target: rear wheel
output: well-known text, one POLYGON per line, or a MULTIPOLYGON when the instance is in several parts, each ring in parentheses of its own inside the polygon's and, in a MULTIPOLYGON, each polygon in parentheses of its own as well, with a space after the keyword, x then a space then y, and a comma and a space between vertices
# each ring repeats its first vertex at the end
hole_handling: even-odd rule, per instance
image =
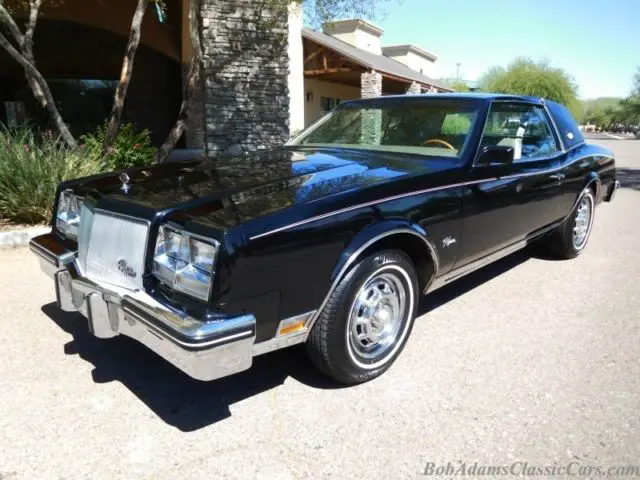
POLYGON ((568 259, 577 257, 585 248, 590 235, 593 223, 595 211, 595 197, 591 188, 587 187, 582 192, 574 209, 571 214, 558 228, 551 236, 548 243, 549 248, 553 254, 561 258, 568 259))
POLYGON ((310 358, 319 369, 341 383, 354 384, 370 380, 384 373, 398 356, 405 345, 413 324, 417 301, 417 277, 411 260, 402 252, 395 250, 386 250, 374 254, 362 260, 345 275, 331 295, 312 330, 307 345, 310 358))

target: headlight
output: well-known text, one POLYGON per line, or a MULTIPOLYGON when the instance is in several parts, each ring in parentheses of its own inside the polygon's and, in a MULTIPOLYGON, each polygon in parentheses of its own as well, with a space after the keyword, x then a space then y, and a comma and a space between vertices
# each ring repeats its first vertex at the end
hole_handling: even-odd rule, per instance
POLYGON ((205 240, 197 238, 186 232, 162 225, 159 230, 154 256, 153 273, 155 277, 172 288, 203 300, 208 300, 212 283, 215 262, 219 245, 217 241, 209 239, 205 240))
POLYGON ((65 235, 72 238, 77 238, 80 221, 80 210, 84 199, 75 195, 69 191, 64 191, 60 194, 56 216, 56 228, 65 235))

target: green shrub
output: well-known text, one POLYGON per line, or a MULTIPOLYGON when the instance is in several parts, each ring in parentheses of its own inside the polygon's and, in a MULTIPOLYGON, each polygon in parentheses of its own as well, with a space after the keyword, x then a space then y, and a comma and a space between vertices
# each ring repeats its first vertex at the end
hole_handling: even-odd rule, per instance
POLYGON ((70 151, 60 139, 53 137, 50 132, 40 135, 35 134, 30 128, 10 129, 0 128, 0 219, 14 223, 37 224, 48 223, 51 218, 57 185, 62 181, 99 173, 102 169, 100 162, 79 150, 70 151))
POLYGON ((461 114, 455 113, 457 114, 450 114, 446 115, 441 128, 441 133, 445 135, 462 135, 468 133, 472 122, 471 118, 469 114, 459 113, 461 114))
MULTIPOLYGON (((152 143, 149 130, 138 131, 133 123, 124 123, 121 127, 114 143, 113 149, 103 158, 104 165, 106 170, 117 170, 147 165, 153 162, 156 150, 152 143)), ((106 123, 92 134, 88 134, 81 137, 81 148, 85 151, 87 155, 93 158, 101 158, 104 141, 106 133, 106 123)))

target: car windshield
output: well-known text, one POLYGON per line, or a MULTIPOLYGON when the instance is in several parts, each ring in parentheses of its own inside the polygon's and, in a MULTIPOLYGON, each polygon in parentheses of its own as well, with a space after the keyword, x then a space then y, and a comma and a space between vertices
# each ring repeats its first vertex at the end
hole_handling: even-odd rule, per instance
POLYGON ((346 103, 324 117, 290 141, 288 145, 342 147, 378 150, 436 156, 459 157, 476 120, 479 105, 475 102, 450 100, 416 99, 391 101, 382 99, 378 101, 354 102, 346 103))

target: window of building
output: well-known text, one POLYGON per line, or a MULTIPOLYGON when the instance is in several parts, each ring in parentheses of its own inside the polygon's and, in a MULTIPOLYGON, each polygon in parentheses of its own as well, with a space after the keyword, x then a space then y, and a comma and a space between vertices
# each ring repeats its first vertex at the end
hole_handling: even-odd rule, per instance
POLYGON ((328 97, 323 96, 320 98, 321 110, 324 114, 332 110, 340 104, 340 98, 328 97))

